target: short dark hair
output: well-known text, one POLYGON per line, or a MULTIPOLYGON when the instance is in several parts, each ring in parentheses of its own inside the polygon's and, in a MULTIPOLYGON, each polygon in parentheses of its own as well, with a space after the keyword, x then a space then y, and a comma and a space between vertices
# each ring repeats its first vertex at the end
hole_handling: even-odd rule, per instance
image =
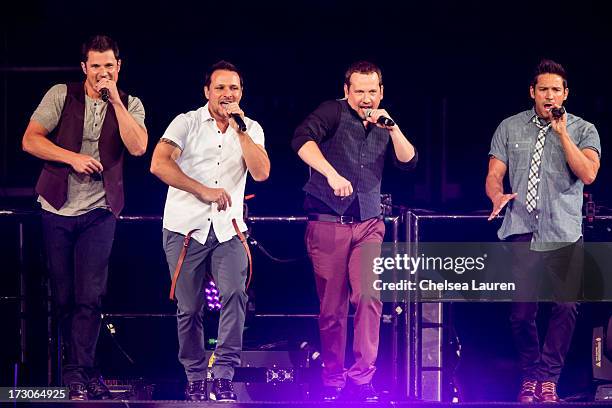
POLYGON ((349 66, 345 73, 345 78, 344 82, 348 89, 350 87, 350 78, 353 73, 368 74, 373 73, 377 73, 379 80, 379 86, 383 86, 382 74, 381 70, 378 66, 373 63, 366 61, 357 61, 349 66))
POLYGON ((241 88, 244 88, 243 79, 242 75, 239 69, 233 64, 229 62, 224 60, 220 60, 211 66, 205 75, 205 82, 204 86, 209 89, 211 82, 211 78, 213 73, 218 70, 225 70, 229 71, 234 72, 239 76, 241 88))
POLYGON ((105 35, 95 35, 90 37, 86 42, 82 44, 81 53, 81 62, 87 62, 89 52, 92 51, 100 52, 104 52, 108 50, 112 50, 116 59, 118 60, 120 59, 119 50, 117 43, 111 38, 105 35))
POLYGON ((560 64, 552 60, 548 59, 542 59, 537 66, 534 72, 533 77, 531 83, 531 87, 535 89, 539 75, 546 74, 555 74, 560 76, 563 80, 563 87, 567 89, 567 75, 564 67, 560 64))

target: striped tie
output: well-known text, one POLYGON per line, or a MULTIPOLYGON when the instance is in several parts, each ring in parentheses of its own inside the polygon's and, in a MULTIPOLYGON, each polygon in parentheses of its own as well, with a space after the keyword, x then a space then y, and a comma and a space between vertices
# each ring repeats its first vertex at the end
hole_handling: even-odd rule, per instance
POLYGON ((532 158, 529 171, 527 192, 526 199, 526 207, 528 212, 531 213, 537 207, 539 180, 539 173, 541 162, 541 158, 546 137, 546 134, 551 125, 551 122, 544 125, 541 124, 537 116, 534 116, 533 121, 540 130, 539 131, 532 158))

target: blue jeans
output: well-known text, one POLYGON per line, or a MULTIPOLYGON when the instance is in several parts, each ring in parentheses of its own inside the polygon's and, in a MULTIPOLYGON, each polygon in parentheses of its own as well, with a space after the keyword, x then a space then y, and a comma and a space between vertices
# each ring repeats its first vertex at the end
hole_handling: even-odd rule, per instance
POLYGON ((95 352, 101 324, 101 301, 107 287, 108 267, 114 236, 116 220, 112 213, 104 209, 95 209, 79 216, 63 216, 43 211, 42 218, 43 235, 55 312, 61 333, 64 352, 62 371, 62 380, 65 385, 76 382, 85 382, 97 375, 95 367, 95 352))

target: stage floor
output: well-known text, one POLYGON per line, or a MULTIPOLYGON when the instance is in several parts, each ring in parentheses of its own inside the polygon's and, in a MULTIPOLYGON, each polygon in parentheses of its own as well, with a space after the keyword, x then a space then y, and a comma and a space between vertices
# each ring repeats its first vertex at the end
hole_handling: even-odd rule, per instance
MULTIPOLYGON (((283 407, 308 408, 350 407, 378 407, 409 408, 414 407, 419 408, 434 407, 438 408, 449 407, 469 407, 473 408, 498 407, 524 407, 525 404, 506 402, 486 402, 450 403, 411 401, 390 401, 374 403, 361 403, 348 401, 344 402, 321 402, 287 401, 221 403, 208 401, 200 402, 169 400, 149 401, 114 400, 110 401, 98 401, 76 402, 61 401, 49 402, 36 402, 22 403, 22 406, 34 407, 59 407, 64 405, 72 407, 87 407, 94 408, 102 406, 110 408, 118 407, 127 408, 177 408, 198 406, 203 407, 220 407, 270 408, 283 407)), ((561 404, 565 407, 612 406, 612 401, 603 402, 565 402, 561 404)), ((549 408, 550 404, 529 404, 530 407, 545 406, 549 408)), ((7 406, 9 403, 1 403, 7 406)))

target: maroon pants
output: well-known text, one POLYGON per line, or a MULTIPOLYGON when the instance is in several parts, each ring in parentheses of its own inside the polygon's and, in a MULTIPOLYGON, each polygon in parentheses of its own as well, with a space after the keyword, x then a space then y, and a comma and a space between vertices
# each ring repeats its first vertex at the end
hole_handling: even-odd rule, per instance
POLYGON ((372 258, 379 257, 385 229, 384 222, 377 217, 360 223, 350 224, 316 221, 309 221, 306 232, 306 247, 314 268, 315 278, 320 304, 319 326, 324 367, 322 374, 323 383, 327 386, 344 387, 347 379, 356 385, 370 383, 374 374, 379 340, 379 331, 382 306, 379 292, 373 289, 373 282, 376 276, 372 271, 372 258), (347 371, 344 364, 347 335, 347 319, 349 308, 349 301, 355 307, 353 351, 355 362, 347 371))

